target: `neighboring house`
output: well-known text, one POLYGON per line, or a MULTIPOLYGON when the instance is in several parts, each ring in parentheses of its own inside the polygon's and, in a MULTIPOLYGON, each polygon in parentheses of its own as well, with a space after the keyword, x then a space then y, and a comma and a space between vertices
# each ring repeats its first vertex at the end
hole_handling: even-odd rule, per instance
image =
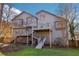
POLYGON ((13 41, 15 39, 16 42, 25 43, 27 43, 27 46, 29 44, 36 45, 36 48, 40 48, 39 47, 41 48, 45 45, 43 44, 48 45, 49 45, 50 49, 52 46, 53 45, 66 46, 67 44, 66 28, 65 24, 66 25, 64 18, 62 18, 51 13, 43 10, 42 10, 36 13, 36 15, 38 17, 36 17, 32 15, 27 12, 23 12, 17 16, 13 19, 12 18, 13 32, 13 41))

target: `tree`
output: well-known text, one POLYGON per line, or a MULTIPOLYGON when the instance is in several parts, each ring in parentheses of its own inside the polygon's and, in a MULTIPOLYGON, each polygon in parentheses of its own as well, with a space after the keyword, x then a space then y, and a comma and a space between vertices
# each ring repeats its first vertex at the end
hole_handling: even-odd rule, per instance
POLYGON ((5 4, 3 7, 3 14, 2 19, 7 21, 8 22, 12 19, 12 15, 16 14, 12 11, 12 7, 11 4, 5 4))
MULTIPOLYGON (((1 31, 2 27, 2 17, 3 11, 2 13, 3 9, 3 5, 5 4, 0 3, 0 37, 2 33, 2 29, 1 31)), ((2 41, 1 39, 0 41, 2 41)))
POLYGON ((10 21, 13 17, 14 15, 15 17, 15 14, 12 9, 11 4, 4 4, 2 9, 1 12, 2 12, 1 21, 0 28, 1 26, 0 31, 0 38, 5 37, 6 39, 6 37, 8 33, 7 34, 8 29, 11 30, 13 29, 9 29, 11 25, 10 22, 10 21))
MULTIPOLYGON (((66 29, 67 27, 66 32, 67 35, 66 36, 70 38, 71 38, 72 41, 76 39, 75 36, 75 30, 78 26, 79 24, 74 22, 78 19, 79 14, 78 14, 76 5, 74 4, 66 4, 62 3, 64 4, 59 4, 59 14, 65 19, 66 23, 66 29)), ((77 43, 76 41, 76 45, 77 47, 77 43)), ((68 40, 67 41, 68 43, 68 40)))

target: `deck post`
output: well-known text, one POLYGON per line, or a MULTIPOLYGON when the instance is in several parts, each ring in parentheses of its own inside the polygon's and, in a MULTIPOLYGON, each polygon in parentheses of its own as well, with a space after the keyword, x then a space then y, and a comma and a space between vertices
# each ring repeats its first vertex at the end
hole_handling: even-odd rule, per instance
POLYGON ((27 47, 28 45, 28 29, 27 31, 27 47))
POLYGON ((33 26, 32 28, 32 48, 33 46, 33 26))
POLYGON ((51 38, 51 31, 49 29, 49 36, 50 48, 52 47, 51 38))

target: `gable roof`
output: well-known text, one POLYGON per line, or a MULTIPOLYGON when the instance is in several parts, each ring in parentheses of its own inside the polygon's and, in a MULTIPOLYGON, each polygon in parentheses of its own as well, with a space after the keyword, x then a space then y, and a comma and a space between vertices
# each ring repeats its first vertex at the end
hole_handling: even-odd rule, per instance
POLYGON ((38 20, 39 19, 35 16, 34 16, 31 14, 27 12, 24 11, 22 12, 18 15, 13 18, 12 21, 16 18, 23 14, 24 13, 28 14, 33 17, 34 17, 38 20))
POLYGON ((56 15, 50 12, 43 10, 41 10, 37 12, 36 15, 42 12, 48 13, 49 14, 58 18, 64 19, 64 18, 56 15))

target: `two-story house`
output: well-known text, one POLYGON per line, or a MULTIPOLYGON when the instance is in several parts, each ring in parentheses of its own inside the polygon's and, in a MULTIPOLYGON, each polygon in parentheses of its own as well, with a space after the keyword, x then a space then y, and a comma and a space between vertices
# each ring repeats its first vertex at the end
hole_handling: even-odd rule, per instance
POLYGON ((52 45, 56 44, 62 46, 63 46, 67 45, 67 41, 66 38, 67 40, 66 35, 66 28, 65 24, 66 26, 65 19, 55 15, 51 13, 44 10, 42 10, 38 12, 37 11, 36 15, 38 19, 38 27, 37 25, 38 29, 33 30, 38 33, 36 34, 39 35, 41 37, 46 37, 46 39, 45 44, 50 46, 51 48, 52 46, 52 45))
POLYGON ((20 42, 27 43, 27 46, 30 42, 30 44, 35 45, 36 43, 36 48, 41 48, 46 45, 48 45, 51 49, 52 45, 66 46, 67 44, 66 28, 65 24, 66 25, 64 18, 57 16, 51 13, 44 10, 42 10, 36 13, 36 17, 32 15, 27 12, 23 12, 17 16, 13 19, 12 18, 13 30, 13 40, 16 40, 17 43, 17 41, 20 42))
MULTIPOLYGON (((31 42, 32 41, 34 40, 29 41, 31 40, 30 39, 32 38, 28 36, 32 36, 32 28, 33 26, 37 26, 37 18, 29 13, 28 12, 24 12, 24 10, 22 13, 18 15, 13 19, 12 18, 13 31, 13 40, 17 40, 15 41, 17 42, 21 43, 19 42, 23 43, 27 43, 28 44, 29 42, 30 41, 30 44, 31 42)), ((33 44, 33 42, 32 43, 33 44)))

